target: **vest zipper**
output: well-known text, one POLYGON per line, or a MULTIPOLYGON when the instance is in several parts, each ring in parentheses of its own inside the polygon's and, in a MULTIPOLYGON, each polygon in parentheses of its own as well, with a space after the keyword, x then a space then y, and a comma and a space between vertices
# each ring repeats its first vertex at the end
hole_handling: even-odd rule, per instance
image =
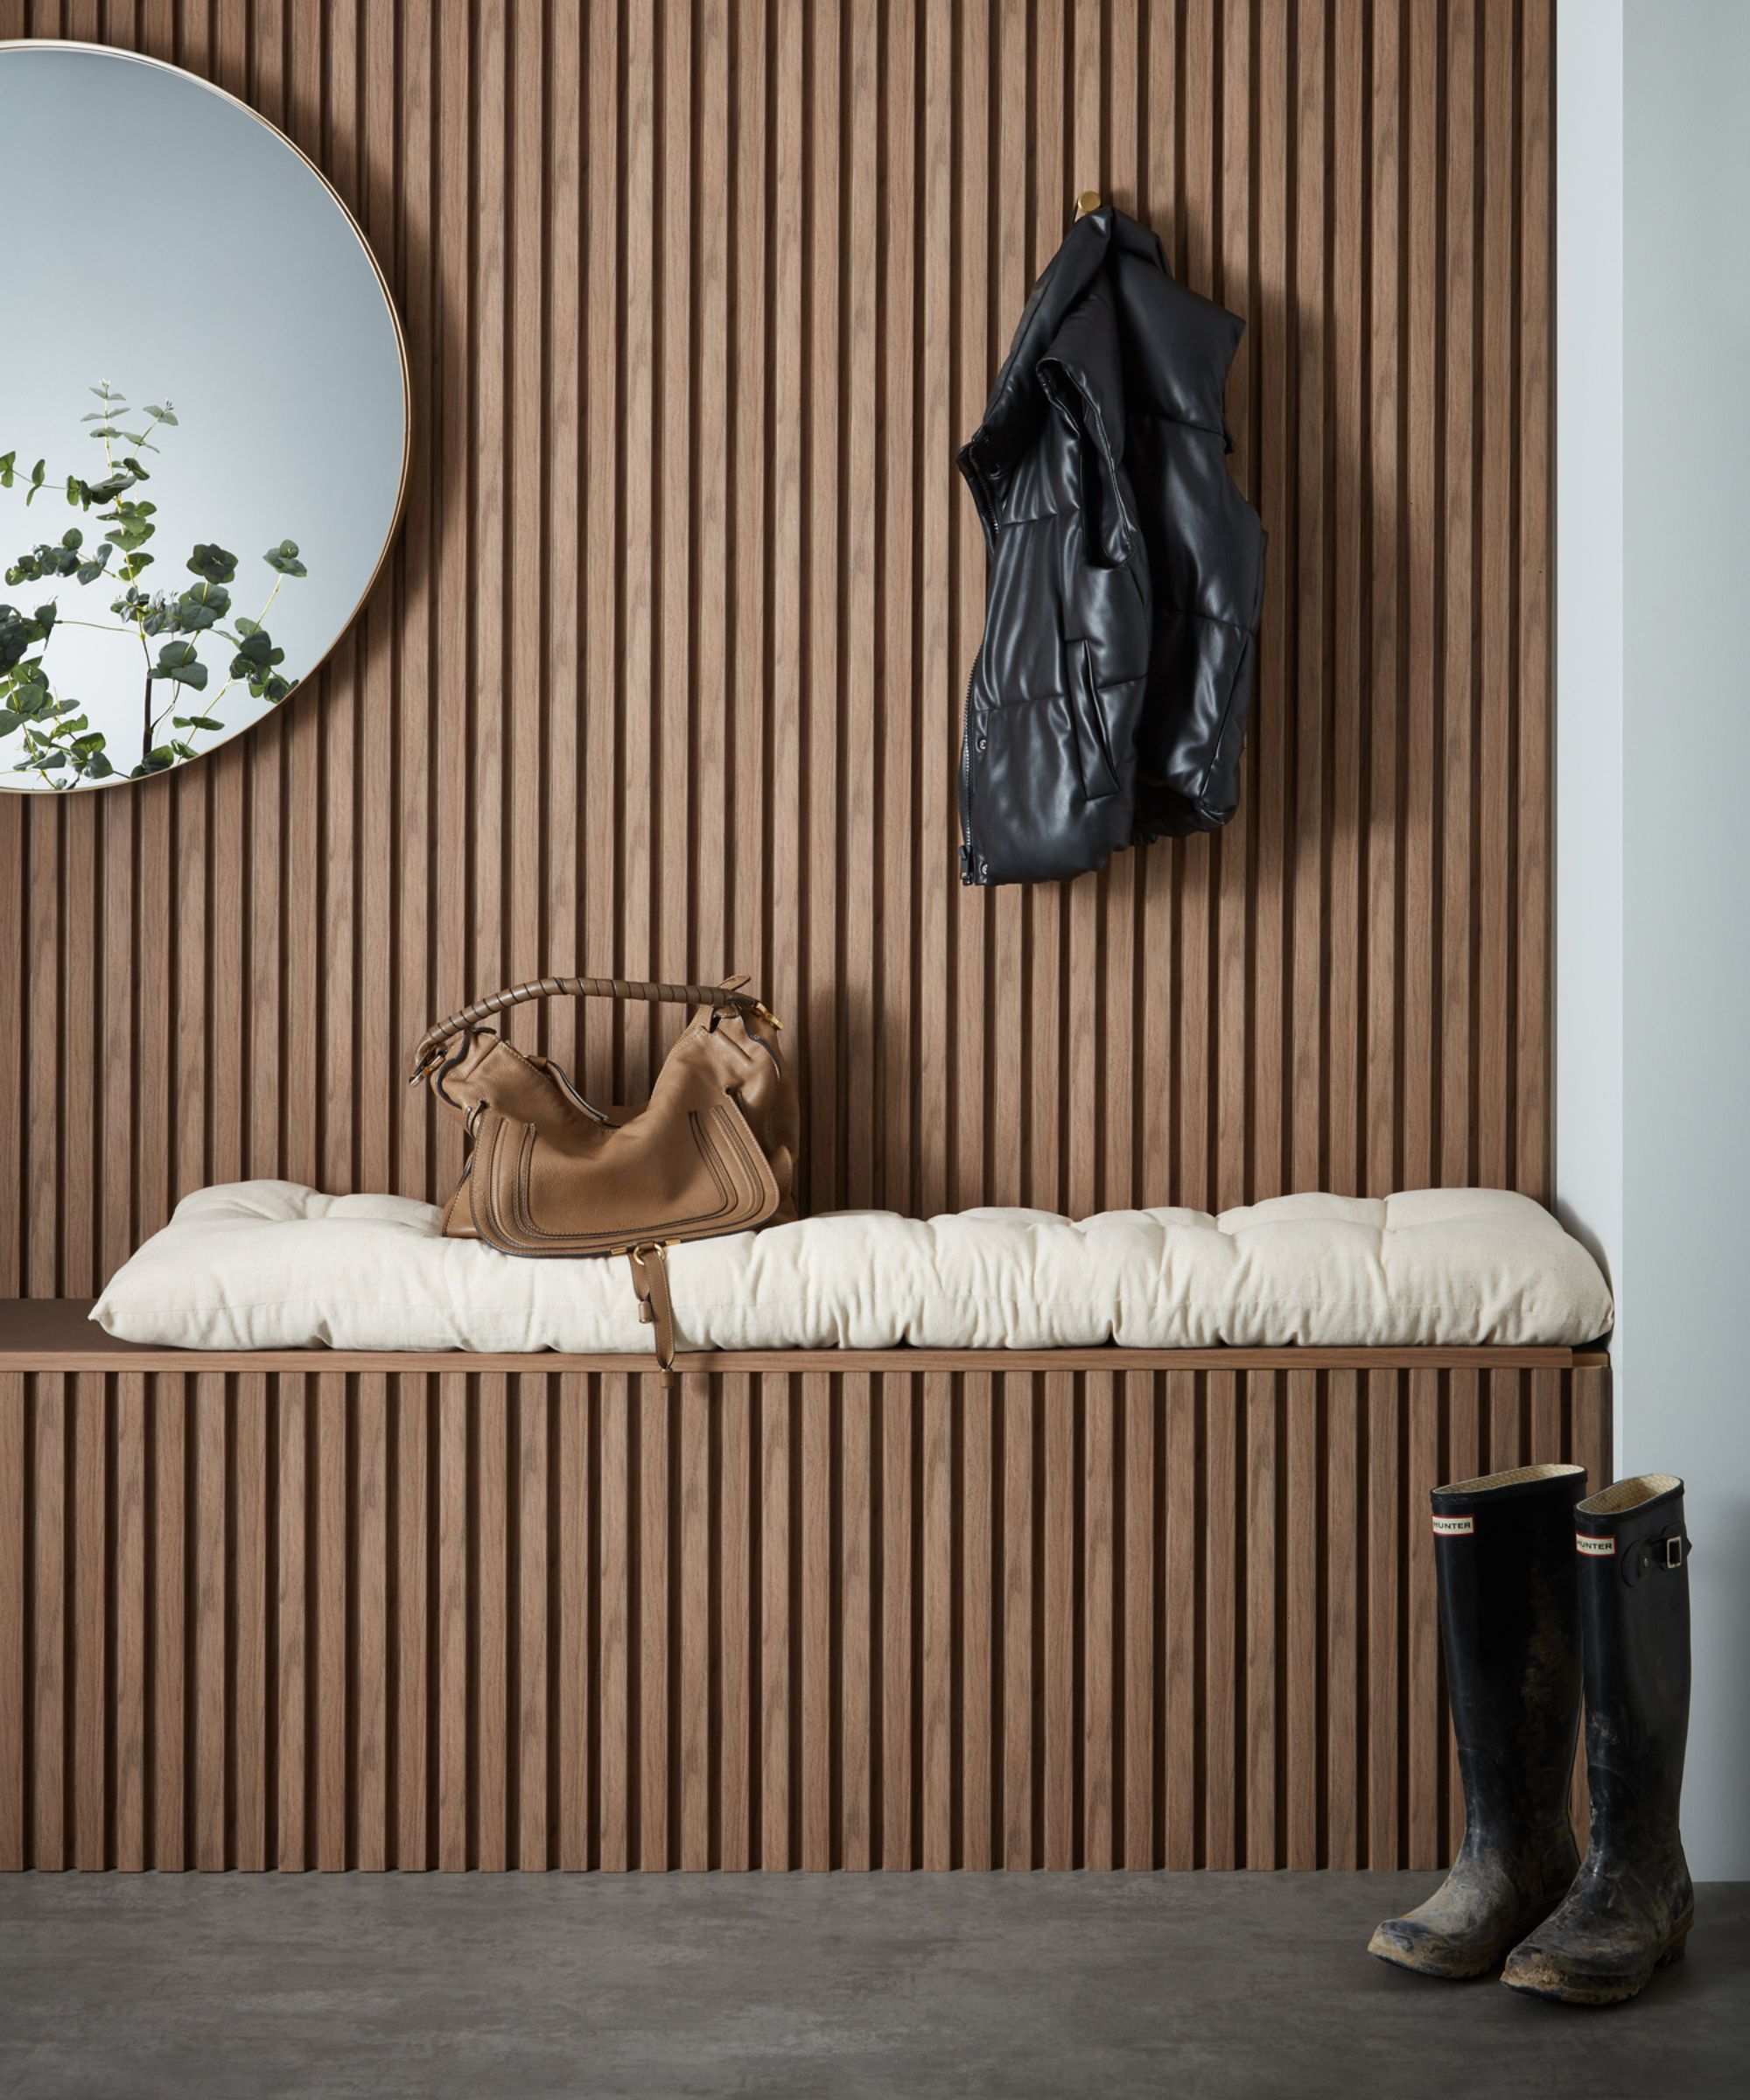
POLYGON ((962 746, 961 760, 961 879, 964 887, 977 884, 976 864, 972 846, 971 806, 972 802, 972 704, 977 659, 975 654, 973 667, 969 670, 962 713, 962 746))

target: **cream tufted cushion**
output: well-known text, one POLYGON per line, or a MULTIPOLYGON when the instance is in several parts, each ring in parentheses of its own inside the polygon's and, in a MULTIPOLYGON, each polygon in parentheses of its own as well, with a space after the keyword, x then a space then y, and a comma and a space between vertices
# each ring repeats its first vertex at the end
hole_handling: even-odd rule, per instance
MULTIPOLYGON (((670 1257, 677 1335, 682 1348, 884 1348, 902 1344, 962 1348, 1457 1345, 1576 1344, 1600 1336, 1613 1322, 1610 1294, 1591 1256, 1530 1198, 1496 1190, 1417 1191, 1372 1200, 1303 1194, 1212 1215, 1184 1208, 1109 1213, 1075 1223, 1042 1210, 984 1208, 920 1222, 885 1212, 844 1213, 676 1248, 670 1257)), ((520 1260, 440 1235, 436 1208, 396 1196, 327 1196, 295 1184, 262 1180, 196 1192, 115 1276, 92 1315, 110 1334, 141 1343, 242 1350, 326 1345, 354 1349, 648 1353, 624 1260, 520 1260)))

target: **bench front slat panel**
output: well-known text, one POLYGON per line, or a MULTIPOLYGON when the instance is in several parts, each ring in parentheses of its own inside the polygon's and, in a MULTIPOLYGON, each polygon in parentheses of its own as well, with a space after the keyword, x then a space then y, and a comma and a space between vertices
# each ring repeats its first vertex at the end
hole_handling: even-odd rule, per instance
POLYGON ((729 1373, 667 1392, 648 1374, 57 1371, 0 1376, 0 1866, 55 1868, 1105 1868, 1438 1866, 1458 1836, 1424 1511, 1429 1484, 1484 1466, 1576 1457, 1603 1480, 1609 1433, 1608 1367, 1454 1368, 1011 1369, 985 1359, 978 1370, 729 1373))

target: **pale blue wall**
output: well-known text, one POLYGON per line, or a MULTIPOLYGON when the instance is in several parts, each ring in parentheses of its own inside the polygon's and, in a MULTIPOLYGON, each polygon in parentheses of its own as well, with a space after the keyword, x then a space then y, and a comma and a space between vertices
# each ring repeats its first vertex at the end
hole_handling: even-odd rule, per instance
POLYGON ((1688 1480, 1696 1684, 1684 1806, 1685 1842, 1698 1876, 1750 1876, 1750 9, 1740 0, 1564 0, 1558 225, 1607 262, 1620 221, 1620 320, 1564 256, 1558 311, 1559 555, 1558 806, 1558 1182, 1565 1203, 1614 1245, 1619 1471, 1676 1471, 1688 1480), (1611 191, 1611 124, 1581 100, 1608 71, 1613 38, 1620 46, 1619 202, 1611 191), (1616 427, 1599 386, 1571 375, 1588 355, 1607 366, 1620 342, 1622 407, 1616 427), (1620 463, 1620 525, 1576 508, 1586 486, 1607 491, 1613 458, 1620 463), (1611 657, 1620 658, 1620 710, 1611 689, 1611 657), (1620 545, 1620 587, 1611 582, 1611 538, 1620 545))
POLYGON ((1634 1291, 1632 1363, 1620 1436, 1624 1467, 1680 1472, 1690 1482, 1696 1688, 1684 1818, 1698 1868, 1709 1874, 1750 1875, 1750 8, 1734 0, 1628 0, 1625 57, 1625 1090, 1624 1264, 1634 1291))

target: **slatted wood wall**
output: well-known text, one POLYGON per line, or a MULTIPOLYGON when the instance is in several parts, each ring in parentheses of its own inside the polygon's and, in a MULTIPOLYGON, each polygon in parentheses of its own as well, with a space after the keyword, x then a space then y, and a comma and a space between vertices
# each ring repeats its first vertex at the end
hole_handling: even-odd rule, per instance
POLYGON ((0 1867, 1427 1867, 1449 1856, 1463 1823, 1440 1689, 1425 1484, 1529 1461, 1575 1457, 1607 1478, 1607 1370, 1384 1369, 695 1376, 675 1397, 637 1376, 0 1375, 0 1867))
MULTIPOLYGON (((807 1069, 802 1195, 814 1206, 1228 1204, 1298 1186, 1365 1192, 1445 1181, 1548 1189, 1550 0, 0 0, 0 33, 80 37, 151 52, 214 78, 284 126, 352 201, 393 283, 411 341, 417 454, 402 545, 354 635, 283 716, 184 774, 66 802, 0 799, 0 1032, 14 1062, 0 1113, 0 1292, 87 1294, 192 1186, 249 1175, 435 1194, 454 1176, 458 1143, 398 1082, 406 1046, 465 997, 549 969, 677 977, 747 969, 789 1019, 807 1069), (1181 274, 1250 323, 1229 393, 1238 472, 1272 535, 1259 686, 1240 817, 1224 836, 1155 847, 1071 886, 983 893, 957 887, 952 782, 962 676, 982 626, 983 546, 951 465, 1034 276, 1090 185, 1153 224, 1181 274)), ((651 1021, 556 1015, 548 1040, 600 1094, 635 1096, 651 1068, 651 1021)))

